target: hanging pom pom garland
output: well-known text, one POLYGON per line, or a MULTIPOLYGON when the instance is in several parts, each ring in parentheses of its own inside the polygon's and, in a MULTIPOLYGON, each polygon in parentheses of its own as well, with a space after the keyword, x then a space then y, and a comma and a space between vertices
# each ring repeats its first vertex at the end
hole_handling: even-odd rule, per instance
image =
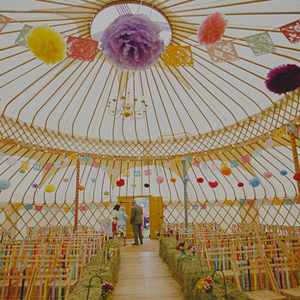
POLYGON ((139 15, 127 14, 119 17, 108 26, 101 37, 101 45, 103 53, 108 60, 118 67, 122 69, 141 70, 146 68, 157 62, 164 49, 164 43, 160 38, 160 33, 162 29, 159 25, 150 20, 146 15, 139 15))
POLYGON ((285 65, 281 65, 273 69, 269 72, 267 76, 267 80, 265 82, 267 88, 272 92, 277 94, 281 94, 289 92, 294 90, 300 87, 300 69, 297 65, 291 64, 287 64, 285 65))
POLYGON ((29 33, 27 37, 27 46, 36 57, 45 63, 49 65, 55 64, 61 61, 65 58, 66 52, 66 44, 62 36, 56 31, 49 27, 37 27, 32 29, 29 33))
POLYGON ((209 181, 208 183, 211 188, 216 188, 218 186, 218 182, 216 181, 209 181))
POLYGON ((260 179, 257 177, 253 177, 250 181, 249 179, 249 184, 254 188, 258 187, 261 183, 260 179))
POLYGON ((226 164, 222 164, 220 170, 221 174, 225 176, 230 176, 232 173, 231 167, 230 169, 226 164))
POLYGON ((201 25, 198 31, 198 39, 199 43, 205 45, 209 45, 214 44, 220 40, 223 36, 226 28, 227 22, 224 18, 224 16, 220 13, 216 12, 206 18, 204 22, 201 25))
POLYGON ((196 181, 198 182, 196 183, 203 183, 204 182, 204 178, 200 177, 197 177, 196 181))
POLYGON ((237 186, 241 188, 244 187, 244 183, 242 182, 238 182, 237 186))

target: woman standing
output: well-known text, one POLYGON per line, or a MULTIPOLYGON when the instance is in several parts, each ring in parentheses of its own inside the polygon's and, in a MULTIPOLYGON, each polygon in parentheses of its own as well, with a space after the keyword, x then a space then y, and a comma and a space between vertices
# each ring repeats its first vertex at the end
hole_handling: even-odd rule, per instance
POLYGON ((113 209, 112 214, 112 235, 114 239, 117 236, 118 232, 118 222, 120 206, 119 204, 116 204, 113 209))

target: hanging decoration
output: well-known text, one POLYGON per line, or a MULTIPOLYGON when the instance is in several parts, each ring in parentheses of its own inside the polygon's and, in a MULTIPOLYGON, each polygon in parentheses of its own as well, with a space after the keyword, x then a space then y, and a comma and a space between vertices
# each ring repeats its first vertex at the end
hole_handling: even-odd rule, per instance
POLYGON ((121 178, 122 179, 118 179, 116 182, 117 187, 121 187, 125 185, 125 180, 121 178))
POLYGON ((114 20, 106 29, 100 39, 101 41, 101 46, 103 53, 108 60, 121 69, 142 70, 157 62, 164 48, 164 43, 160 38, 160 33, 163 29, 158 24, 153 22, 145 15, 139 14, 141 15, 126 14, 128 15, 123 15, 114 20))
POLYGON ((138 98, 132 98, 130 94, 128 92, 127 96, 123 96, 119 98, 112 98, 114 99, 108 101, 107 108, 107 112, 111 114, 114 117, 120 118, 121 117, 127 119, 131 118, 140 119, 145 117, 148 107, 148 105, 144 97, 138 98))
POLYGON ((147 169, 145 170, 144 171, 144 175, 146 176, 150 176, 152 173, 151 169, 147 169))
POLYGON ((232 173, 232 171, 230 167, 227 167, 229 166, 225 163, 222 163, 220 170, 221 174, 225 176, 230 176, 232 173))
POLYGON ((230 166, 233 168, 237 168, 239 165, 238 161, 234 160, 233 159, 230 163, 230 166))
POLYGON ((41 167, 39 163, 37 162, 33 164, 32 169, 35 171, 40 171, 41 167))
POLYGON ((50 172, 51 168, 52 170, 53 164, 51 163, 46 163, 43 170, 45 171, 43 172, 47 172, 45 173, 50 172))
POLYGON ((216 181, 209 181, 208 183, 211 188, 216 188, 218 186, 218 182, 216 181))
POLYGON ((21 161, 21 165, 19 171, 22 175, 23 174, 27 172, 29 168, 29 162, 27 161, 21 161))
POLYGON ((237 186, 241 188, 244 187, 244 183, 242 182, 238 182, 237 186))
POLYGON ((244 39, 252 50, 256 56, 260 56, 266 54, 272 53, 273 52, 275 48, 271 37, 269 33, 268 32, 265 32, 257 34, 244 38, 244 39))
POLYGON ((246 155, 242 155, 241 157, 241 161, 245 164, 250 164, 251 160, 251 156, 247 154, 246 155))
POLYGON ((34 205, 35 210, 39 212, 41 212, 43 209, 43 205, 39 205, 38 204, 34 205))
POLYGON ((265 173, 263 174, 265 178, 269 179, 270 178, 273 176, 273 173, 269 171, 265 171, 267 172, 263 172, 265 173))
POLYGON ((157 184, 162 184, 164 182, 164 178, 161 176, 157 176, 156 180, 157 184))
POLYGON ((50 27, 36 27, 31 30, 28 34, 27 39, 27 46, 36 57, 45 63, 49 65, 55 64, 63 60, 64 60, 66 52, 66 45, 64 40, 60 33, 56 32, 50 27))
POLYGON ((145 188, 149 188, 150 186, 150 184, 149 183, 145 183, 144 186, 145 188))
POLYGON ((295 173, 293 177, 294 180, 299 181, 300 181, 300 171, 299 171, 295 173))
POLYGON ((222 14, 218 12, 216 12, 207 17, 204 22, 203 22, 199 28, 198 33, 198 40, 200 44, 205 45, 209 45, 214 44, 219 41, 220 41, 224 34, 226 29, 227 23, 227 22, 222 14))
POLYGON ((33 27, 28 25, 24 25, 20 32, 15 41, 15 44, 19 46, 23 46, 26 47, 27 45, 27 37, 29 33, 33 28, 33 27))
POLYGON ((32 210, 33 209, 33 205, 31 204, 25 204, 24 206, 25 210, 32 210))
POLYGON ((300 19, 298 20, 280 27, 280 30, 288 40, 291 43, 296 43, 300 41, 300 19))
POLYGON ((84 38, 69 36, 67 40, 67 53, 68 57, 78 60, 85 61, 93 61, 95 58, 97 54, 98 50, 98 42, 87 38, 84 38))
POLYGON ((293 91, 294 90, 300 87, 300 69, 297 65, 291 64, 287 64, 285 65, 281 65, 273 69, 268 73, 267 78, 265 82, 267 88, 272 92, 278 94, 282 94, 293 91))
POLYGON ((280 174, 283 176, 287 176, 288 172, 287 170, 280 170, 280 174))
POLYGON ((191 46, 186 46, 172 44, 168 46, 164 52, 161 57, 164 63, 168 66, 178 68, 176 67, 187 66, 193 66, 193 62, 192 51, 191 46))
POLYGON ((176 181, 176 177, 175 179, 174 177, 170 179, 171 183, 176 183, 177 179, 176 181))
POLYGON ((204 182, 204 178, 201 177, 197 177, 196 179, 197 183, 201 183, 200 184, 204 182))
POLYGON ((36 183, 33 183, 32 186, 32 188, 36 189, 40 186, 36 183))
POLYGON ((141 175, 141 171, 139 170, 134 170, 134 177, 140 177, 141 175))
POLYGON ((215 44, 207 46, 207 52, 211 58, 213 62, 218 63, 228 62, 237 60, 238 59, 238 55, 235 47, 232 41, 230 40, 225 40, 227 41, 222 41, 218 42, 215 44))
POLYGON ((47 193, 51 193, 55 192, 56 188, 54 184, 48 184, 47 186, 46 184, 44 191, 47 193))
POLYGON ((257 177, 253 177, 253 178, 249 180, 249 184, 254 188, 258 187, 261 183, 260 179, 256 176, 257 177))
POLYGON ((0 179, 0 192, 9 188, 11 184, 9 180, 4 179, 0 179))
POLYGON ((80 191, 84 191, 85 189, 86 188, 82 185, 79 185, 78 190, 80 191))

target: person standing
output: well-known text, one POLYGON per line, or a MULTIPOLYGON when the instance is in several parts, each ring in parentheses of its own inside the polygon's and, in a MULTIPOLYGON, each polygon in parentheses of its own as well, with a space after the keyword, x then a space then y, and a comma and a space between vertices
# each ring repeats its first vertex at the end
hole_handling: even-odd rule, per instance
POLYGON ((120 207, 119 211, 118 220, 118 231, 120 234, 123 240, 123 245, 126 246, 126 242, 127 226, 127 221, 128 217, 125 211, 124 207, 120 207))
POLYGON ((130 222, 132 226, 134 235, 134 244, 132 245, 139 245, 139 240, 142 245, 143 243, 142 225, 143 221, 143 208, 140 206, 134 201, 133 202, 133 206, 131 210, 131 217, 130 222))
POLYGON ((118 231, 118 220, 120 205, 118 204, 116 204, 113 209, 112 214, 112 235, 114 239, 117 235, 118 231))

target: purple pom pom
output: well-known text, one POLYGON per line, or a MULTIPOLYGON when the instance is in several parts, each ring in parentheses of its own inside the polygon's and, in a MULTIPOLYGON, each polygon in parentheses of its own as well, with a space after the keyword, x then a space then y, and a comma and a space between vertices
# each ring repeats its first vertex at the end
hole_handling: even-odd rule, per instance
POLYGON ((300 87, 300 68, 297 66, 292 64, 289 64, 285 65, 281 65, 271 70, 268 74, 266 82, 265 82, 267 87, 270 91, 275 93, 277 94, 281 94, 292 91, 300 87))
POLYGON ((108 26, 101 37, 101 47, 103 52, 107 59, 117 66, 123 69, 128 69, 137 70, 144 69, 156 62, 164 49, 164 43, 160 38, 161 27, 152 21, 145 15, 136 15, 131 14, 118 17, 115 21, 108 26))

